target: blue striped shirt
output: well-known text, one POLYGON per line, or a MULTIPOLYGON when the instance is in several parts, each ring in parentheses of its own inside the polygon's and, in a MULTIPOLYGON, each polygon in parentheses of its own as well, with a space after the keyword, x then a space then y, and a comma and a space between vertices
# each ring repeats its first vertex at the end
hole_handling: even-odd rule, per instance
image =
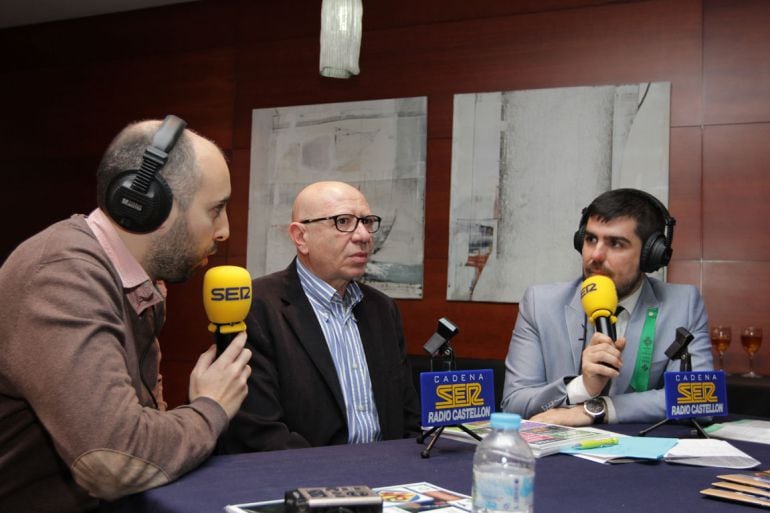
POLYGON ((374 400, 366 359, 353 309, 363 298, 363 294, 357 283, 349 282, 343 299, 334 288, 313 274, 296 259, 297 269, 302 287, 313 308, 321 327, 332 357, 341 386, 346 407, 349 443, 368 443, 381 439, 380 424, 374 400))

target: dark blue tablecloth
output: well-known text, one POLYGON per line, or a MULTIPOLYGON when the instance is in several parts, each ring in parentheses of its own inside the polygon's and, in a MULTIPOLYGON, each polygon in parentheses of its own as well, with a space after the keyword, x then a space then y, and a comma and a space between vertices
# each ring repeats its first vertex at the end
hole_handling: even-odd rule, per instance
MULTIPOLYGON (((225 505, 283 498, 285 490, 306 486, 335 486, 364 484, 375 487, 425 481, 465 494, 470 494, 474 446, 441 438, 427 460, 420 457, 421 446, 414 440, 402 440, 363 445, 351 445, 213 457, 201 467, 174 483, 103 506, 103 512, 221 513, 225 505)), ((605 465, 559 454, 538 459, 536 465, 535 508, 536 513, 575 512, 613 513, 626 512, 660 513, 696 511, 700 513, 742 511, 757 511, 753 508, 702 497, 698 491, 709 486, 719 474, 735 472, 731 470, 660 463, 636 463, 605 465)), ((770 468, 770 445, 730 442, 762 462, 762 468, 770 468)), ((647 436, 691 437, 690 427, 666 424, 647 436)), ((635 435, 644 425, 611 426, 614 431, 635 435)))

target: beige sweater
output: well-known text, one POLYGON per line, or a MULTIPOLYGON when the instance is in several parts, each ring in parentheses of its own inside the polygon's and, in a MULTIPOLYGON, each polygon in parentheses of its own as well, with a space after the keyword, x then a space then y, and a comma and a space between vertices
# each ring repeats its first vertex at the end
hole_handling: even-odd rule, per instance
POLYGON ((148 388, 157 388, 159 351, 152 308, 137 316, 126 298, 118 275, 81 215, 53 225, 20 245, 0 268, 0 511, 84 511, 97 506, 95 497, 109 500, 167 483, 198 465, 209 456, 228 420, 223 409, 215 402, 202 397, 189 405, 165 412, 157 410, 148 388))

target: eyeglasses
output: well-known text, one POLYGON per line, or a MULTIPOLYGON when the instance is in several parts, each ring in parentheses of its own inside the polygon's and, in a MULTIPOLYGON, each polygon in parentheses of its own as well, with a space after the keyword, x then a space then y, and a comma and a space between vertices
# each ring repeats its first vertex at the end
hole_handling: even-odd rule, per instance
POLYGON ((354 232, 357 228, 360 221, 364 227, 369 233, 376 233, 380 227, 381 217, 374 215, 369 215, 360 217, 350 214, 341 214, 332 216, 303 220, 299 222, 306 224, 327 220, 333 220, 336 228, 339 232, 354 232))

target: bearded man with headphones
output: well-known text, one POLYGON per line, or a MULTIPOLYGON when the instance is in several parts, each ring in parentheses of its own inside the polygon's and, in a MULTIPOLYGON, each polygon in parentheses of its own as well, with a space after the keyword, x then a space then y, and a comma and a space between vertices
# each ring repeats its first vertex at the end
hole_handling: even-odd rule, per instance
POLYGON ((203 265, 230 233, 225 207, 231 194, 229 171, 221 151, 215 144, 187 129, 182 119, 170 115, 163 121, 147 121, 130 124, 111 142, 97 171, 97 208, 87 216, 76 215, 52 225, 21 244, 0 268, 0 455, 0 511, 75 512, 96 510, 100 499, 111 500, 167 483, 200 464, 212 453, 218 437, 246 397, 250 352, 244 348, 245 333, 238 335, 218 359, 213 346, 200 356, 190 378, 189 404, 169 411, 162 396, 158 334, 165 320, 165 282, 180 282, 203 265))
POLYGON ((531 420, 570 426, 583 426, 600 423, 634 423, 655 422, 665 417, 664 372, 680 370, 680 362, 669 359, 665 352, 674 339, 677 328, 684 327, 695 336, 689 346, 693 370, 713 370, 706 309, 698 289, 694 286, 669 284, 645 275, 668 264, 671 259, 674 221, 660 200, 638 189, 617 189, 600 194, 583 212, 572 244, 582 257, 583 277, 572 282, 529 286, 524 295, 508 350, 502 405, 504 411, 518 413, 531 420), (582 280, 597 275, 608 276, 614 283, 620 308, 617 312, 617 340, 593 328, 581 304, 582 280))

